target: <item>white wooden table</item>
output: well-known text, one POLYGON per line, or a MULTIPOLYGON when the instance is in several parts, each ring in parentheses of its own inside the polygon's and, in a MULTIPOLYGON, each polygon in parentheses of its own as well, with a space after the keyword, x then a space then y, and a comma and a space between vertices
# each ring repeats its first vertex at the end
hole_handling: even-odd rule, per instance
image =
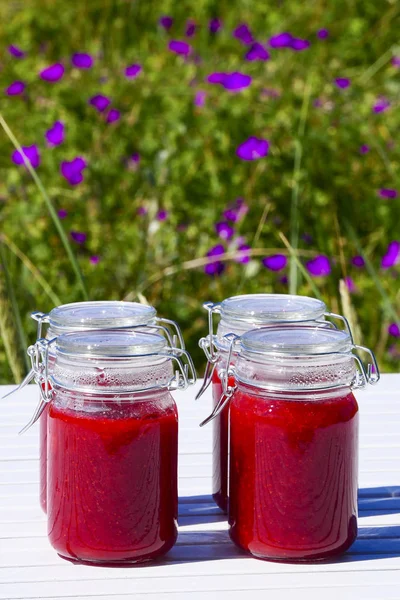
MULTIPOLYGON (((34 386, 0 403, 0 599, 45 599, 49 600, 98 598, 116 600, 131 598, 142 600, 244 600, 338 600, 400 599, 400 375, 384 375, 379 386, 356 394, 360 404, 361 426, 360 452, 359 537, 349 552, 339 560, 313 565, 282 564, 262 561, 245 556, 231 544, 228 536, 226 518, 214 504, 211 497, 211 425, 200 430, 197 423, 209 413, 211 404, 210 393, 196 404, 193 389, 176 395, 180 415, 179 510, 179 537, 176 545, 160 564, 132 568, 105 568, 73 565, 58 557, 47 541, 45 518, 38 503, 38 431, 37 426, 18 438, 17 432, 27 421, 37 400, 37 390, 34 386)), ((11 388, 0 387, 0 396, 11 388)))

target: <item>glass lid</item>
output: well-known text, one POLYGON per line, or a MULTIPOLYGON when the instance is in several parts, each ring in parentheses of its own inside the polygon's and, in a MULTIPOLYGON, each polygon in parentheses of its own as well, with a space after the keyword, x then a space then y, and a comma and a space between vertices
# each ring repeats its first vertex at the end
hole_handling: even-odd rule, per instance
POLYGON ((77 355, 91 357, 109 357, 118 358, 139 356, 157 354, 165 351, 168 347, 166 339, 161 335, 137 330, 133 331, 109 330, 96 330, 94 331, 87 331, 67 333, 59 336, 56 340, 56 354, 60 353, 70 355, 77 355))
POLYGON ((50 328, 55 332, 89 329, 100 329, 125 327, 127 328, 150 323, 156 314, 156 310, 151 306, 146 305, 134 302, 112 301, 98 301, 96 302, 81 302, 62 305, 51 310, 49 314, 49 320, 50 328))
POLYGON ((242 336, 241 341, 241 346, 244 351, 266 354, 280 353, 290 355, 304 355, 342 352, 347 353, 351 351, 352 347, 352 342, 349 335, 346 331, 324 327, 311 326, 296 326, 268 327, 249 331, 242 336))
POLYGON ((304 296, 281 294, 251 294, 247 295, 234 296, 226 299, 221 303, 221 318, 247 321, 255 323, 265 323, 271 321, 289 321, 287 322, 315 320, 323 317, 326 311, 326 305, 320 300, 304 296))

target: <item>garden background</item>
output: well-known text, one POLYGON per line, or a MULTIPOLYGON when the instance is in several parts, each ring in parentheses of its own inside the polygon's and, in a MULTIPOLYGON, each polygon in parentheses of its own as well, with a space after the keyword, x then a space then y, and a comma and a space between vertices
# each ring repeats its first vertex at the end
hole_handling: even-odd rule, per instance
POLYGON ((25 3, 6 0, 0 3, 0 100, 1 124, 0 193, 1 234, 0 243, 0 383, 20 380, 26 369, 25 347, 35 339, 35 324, 28 315, 34 310, 49 311, 55 304, 91 299, 126 299, 154 303, 160 315, 178 320, 199 368, 205 363, 197 342, 207 329, 202 303, 240 293, 271 292, 315 295, 324 299, 331 310, 350 317, 358 341, 375 349, 383 371, 398 370, 400 353, 399 304, 400 245, 399 144, 400 43, 399 39, 400 5, 398 1, 344 0, 322 2, 226 0, 166 1, 95 0, 82 2, 34 0, 25 3))

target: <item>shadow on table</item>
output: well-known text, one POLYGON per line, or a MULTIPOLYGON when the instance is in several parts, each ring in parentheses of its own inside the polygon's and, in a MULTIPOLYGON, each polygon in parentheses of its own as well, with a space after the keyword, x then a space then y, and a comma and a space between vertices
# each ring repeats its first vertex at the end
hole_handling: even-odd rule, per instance
POLYGON ((178 522, 180 526, 210 523, 217 523, 227 521, 227 516, 215 503, 211 495, 199 495, 197 496, 183 496, 179 498, 178 515, 178 522))
POLYGON ((383 487, 369 488, 360 488, 358 496, 359 517, 375 516, 379 516, 379 514, 393 514, 400 513, 400 486, 381 486, 383 487))

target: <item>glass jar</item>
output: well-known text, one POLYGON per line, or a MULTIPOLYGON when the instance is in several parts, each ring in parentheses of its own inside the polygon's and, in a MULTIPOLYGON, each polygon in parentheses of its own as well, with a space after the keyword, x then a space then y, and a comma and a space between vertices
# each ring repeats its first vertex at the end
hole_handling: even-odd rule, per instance
MULTIPOLYGON (((111 329, 117 328, 128 329, 144 326, 152 326, 155 332, 162 331, 166 336, 171 346, 178 346, 184 349, 183 338, 179 326, 175 322, 156 316, 156 309, 151 306, 134 302, 112 301, 89 301, 62 305, 53 309, 47 314, 40 312, 35 312, 31 315, 38 323, 37 340, 42 337, 43 324, 48 325, 45 339, 52 339, 65 333, 84 330, 111 329)), ((47 459, 47 411, 44 407, 40 420, 40 502, 42 509, 46 513, 47 459)), ((50 372, 53 359, 51 346, 49 353, 50 372)), ((32 379, 33 372, 30 375, 32 379)))
MULTIPOLYGON (((208 359, 203 385, 195 399, 199 398, 212 381, 212 393, 214 407, 218 403, 222 392, 220 372, 226 368, 226 361, 229 344, 225 337, 229 332, 239 336, 252 329, 278 323, 296 323, 300 325, 306 325, 314 321, 329 327, 335 327, 332 323, 324 319, 328 317, 339 319, 344 323, 346 330, 350 333, 348 322, 344 317, 328 312, 325 304, 321 301, 310 297, 279 294, 255 294, 230 297, 217 304, 205 303, 204 307, 209 311, 209 335, 198 343, 203 349, 208 359), (214 335, 213 317, 214 313, 220 315, 216 335, 214 335)), ((226 513, 227 507, 227 491, 228 469, 227 457, 228 451, 228 410, 221 412, 213 423, 213 497, 218 506, 226 513)))
POLYGON ((357 537, 358 404, 351 390, 379 380, 379 373, 373 353, 353 343, 346 331, 310 326, 270 327, 249 331, 240 338, 231 339, 230 352, 236 352, 236 363, 223 376, 223 397, 217 412, 225 405, 229 412, 229 501, 228 516, 231 538, 236 545, 257 558, 290 561, 312 561, 328 558, 345 552, 357 537), (353 349, 368 351, 373 359, 367 370, 353 349), (234 377, 234 385, 230 386, 229 377, 234 377))
POLYGON ((170 391, 187 387, 195 378, 184 350, 171 348, 164 336, 146 331, 97 330, 63 334, 53 341, 39 340, 33 350, 36 378, 40 386, 42 401, 48 405, 47 433, 48 458, 47 465, 47 504, 48 534, 50 542, 59 555, 72 561, 107 564, 127 564, 149 560, 164 554, 174 545, 177 535, 177 452, 178 418, 176 406, 170 391), (53 358, 52 370, 48 371, 48 357, 51 345, 53 358), (172 361, 176 362, 179 370, 174 372, 172 361))

